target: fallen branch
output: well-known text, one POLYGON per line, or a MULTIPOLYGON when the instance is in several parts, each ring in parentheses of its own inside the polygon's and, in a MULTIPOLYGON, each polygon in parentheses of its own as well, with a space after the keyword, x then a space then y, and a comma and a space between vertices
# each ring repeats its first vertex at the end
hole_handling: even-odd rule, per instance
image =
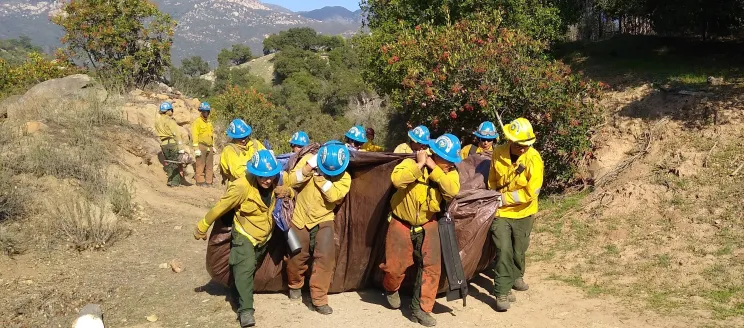
POLYGON ((736 176, 739 172, 744 166, 744 162, 742 162, 737 168, 735 171, 730 174, 731 177, 736 176))
POLYGON ((661 124, 666 122, 669 118, 664 118, 655 123, 652 128, 648 129, 644 134, 646 138, 645 143, 642 149, 638 151, 630 157, 618 164, 614 169, 598 179, 596 185, 601 187, 616 179, 621 173, 627 169, 637 160, 648 154, 655 138, 653 133, 661 124))
POLYGON ((705 158, 703 163, 703 167, 708 167, 708 160, 712 153, 712 152, 716 147, 718 143, 718 141, 717 140, 707 154, 705 158))

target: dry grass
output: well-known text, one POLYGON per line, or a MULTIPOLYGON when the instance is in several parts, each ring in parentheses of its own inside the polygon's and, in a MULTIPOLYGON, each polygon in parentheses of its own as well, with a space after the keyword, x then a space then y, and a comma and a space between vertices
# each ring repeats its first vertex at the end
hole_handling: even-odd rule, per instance
MULTIPOLYGON (((127 232, 121 219, 128 219, 133 216, 135 207, 133 200, 134 189, 131 184, 120 177, 111 176, 109 168, 115 161, 116 150, 110 134, 120 127, 128 125, 121 119, 120 104, 113 102, 104 102, 92 97, 84 101, 65 101, 58 103, 29 103, 22 122, 0 122, 0 158, 7 169, 0 172, 0 204, 8 204, 0 207, 0 221, 7 217, 15 217, 25 220, 35 220, 31 214, 24 215, 22 205, 32 203, 45 204, 53 215, 40 216, 40 220, 55 220, 54 228, 48 229, 45 236, 35 236, 40 240, 58 241, 59 237, 77 250, 102 248, 126 236, 127 232), (32 192, 32 184, 20 184, 8 176, 26 177, 33 179, 52 177, 65 187, 71 187, 71 191, 62 198, 32 192), (25 121, 41 121, 49 127, 45 130, 29 136, 19 132, 25 121)), ((8 254, 8 249, 17 249, 17 242, 0 235, 0 245, 8 254)))
POLYGON ((56 213, 52 213, 59 221, 59 233, 75 250, 101 249, 122 238, 126 237, 130 233, 121 223, 114 213, 110 211, 110 207, 106 202, 95 203, 83 198, 71 197, 56 204, 50 204, 50 208, 56 208, 56 213))
POLYGON ((742 201, 741 178, 728 176, 743 158, 744 141, 740 131, 727 129, 729 134, 725 139, 716 133, 707 134, 700 131, 676 131, 659 145, 659 151, 640 161, 634 170, 648 168, 647 178, 638 180, 639 174, 629 172, 606 188, 590 194, 577 194, 543 200, 540 216, 536 222, 533 244, 529 253, 530 260, 548 262, 562 268, 552 278, 583 289, 590 295, 607 293, 619 296, 631 306, 641 310, 650 309, 658 313, 688 316, 719 326, 739 326, 744 316, 744 205, 742 201), (695 169, 694 173, 681 174, 675 169, 691 163, 695 169), (612 200, 605 204, 596 199, 603 193, 610 193, 612 200), (626 185, 632 189, 631 196, 623 195, 626 185), (717 142, 717 148, 708 156, 711 148, 717 142), (662 190, 656 194, 648 194, 649 191, 662 190))

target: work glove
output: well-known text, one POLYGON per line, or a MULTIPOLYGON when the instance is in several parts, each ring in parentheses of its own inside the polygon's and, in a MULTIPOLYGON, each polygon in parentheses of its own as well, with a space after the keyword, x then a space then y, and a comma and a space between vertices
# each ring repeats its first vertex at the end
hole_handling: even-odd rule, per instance
POLYGON ((317 168, 317 154, 313 154, 308 160, 307 162, 313 169, 317 168))
POLYGON ((202 155, 201 150, 198 149, 194 151, 195 158, 196 157, 200 157, 202 155))
POLYGON ((497 200, 497 208, 501 208, 503 205, 503 196, 499 196, 497 200))
POLYGON ((194 229, 194 238, 197 240, 206 240, 207 238, 207 230, 209 229, 209 225, 207 225, 203 218, 202 220, 198 221, 198 222, 194 229))
POLYGON ((293 189, 287 186, 277 186, 274 190, 274 192, 277 198, 290 198, 294 195, 293 189))
POLYGON ((185 150, 181 149, 179 151, 178 149, 178 154, 182 154, 185 153, 185 150))
POLYGON ((216 150, 214 146, 212 148, 211 146, 211 151, 212 153, 216 153, 216 150))

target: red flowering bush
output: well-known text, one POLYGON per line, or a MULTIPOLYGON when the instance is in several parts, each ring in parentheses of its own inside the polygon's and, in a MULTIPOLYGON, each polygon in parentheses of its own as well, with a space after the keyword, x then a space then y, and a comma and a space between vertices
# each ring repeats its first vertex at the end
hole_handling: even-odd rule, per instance
POLYGON ((379 92, 390 96, 392 105, 414 124, 426 124, 438 134, 447 131, 462 135, 465 143, 470 141, 470 134, 480 122, 486 119, 496 121, 495 111, 499 111, 505 122, 523 116, 532 122, 538 138, 537 147, 545 160, 547 177, 552 187, 559 187, 571 183, 579 166, 592 146, 590 140, 592 129, 601 121, 601 112, 596 101, 601 89, 599 84, 572 73, 567 65, 547 58, 544 54, 545 43, 534 40, 519 31, 500 27, 501 16, 497 13, 493 15, 477 15, 472 19, 461 20, 452 25, 436 26, 423 24, 412 29, 401 28, 395 36, 374 33, 366 45, 369 53, 367 78, 374 83, 379 92))

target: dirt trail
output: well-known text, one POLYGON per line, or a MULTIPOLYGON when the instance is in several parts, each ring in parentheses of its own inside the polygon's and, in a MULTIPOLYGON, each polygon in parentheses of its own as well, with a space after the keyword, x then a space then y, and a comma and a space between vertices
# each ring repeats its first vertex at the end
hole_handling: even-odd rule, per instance
MULTIPOLYGON (((138 201, 146 215, 134 224, 132 235, 104 251, 90 251, 79 253, 73 251, 31 252, 13 259, 0 257, 0 285, 5 290, 0 308, 0 327, 66 327, 75 319, 77 309, 88 303, 100 303, 104 309, 107 327, 236 327, 235 314, 224 288, 208 285, 209 277, 204 267, 205 241, 194 241, 191 235, 193 225, 221 195, 222 187, 207 188, 187 187, 172 189, 165 187, 162 171, 157 165, 145 166, 128 157, 124 167, 135 179, 138 201), (179 274, 158 266, 174 259, 180 260, 185 270, 179 274), (159 319, 155 322, 147 322, 146 317, 155 314, 159 319)), ((467 308, 459 302, 448 303, 441 297, 434 310, 440 327, 676 327, 689 326, 689 321, 658 317, 649 313, 632 313, 614 298, 587 298, 582 291, 548 279, 549 273, 560 269, 531 265, 526 279, 531 285, 530 291, 517 294, 518 300, 506 314, 493 311, 495 301, 486 290, 490 283, 488 277, 482 276, 474 280, 467 308)), ((257 294, 257 320, 260 327, 306 327, 310 323, 321 326, 368 327, 420 327, 407 319, 410 298, 405 296, 403 310, 387 310, 381 290, 368 290, 331 295, 330 302, 336 312, 330 316, 321 316, 299 302, 290 302, 284 294, 257 294)), ((308 295, 303 302, 308 305, 308 295)))

